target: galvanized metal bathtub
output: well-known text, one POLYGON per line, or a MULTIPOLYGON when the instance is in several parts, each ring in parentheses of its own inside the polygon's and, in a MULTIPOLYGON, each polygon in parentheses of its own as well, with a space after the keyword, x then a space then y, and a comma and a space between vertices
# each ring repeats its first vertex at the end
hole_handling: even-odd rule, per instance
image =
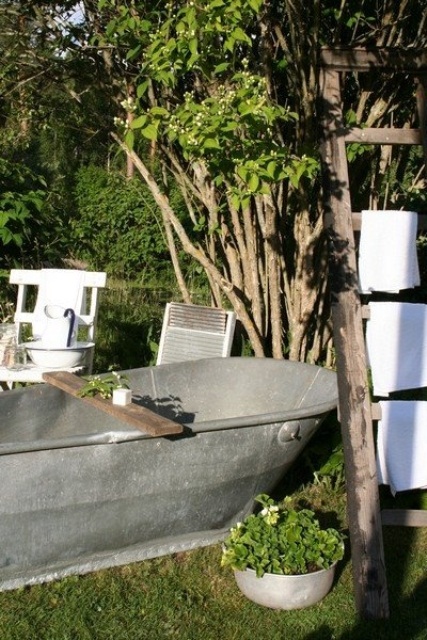
POLYGON ((326 416, 337 404, 336 376, 332 371, 305 364, 257 358, 217 358, 127 371, 134 401, 185 425, 182 436, 150 437, 48 384, 0 393, 0 589, 4 590, 87 572, 210 544, 222 539, 230 526, 252 511, 254 497, 261 492, 270 492, 290 467, 326 416))

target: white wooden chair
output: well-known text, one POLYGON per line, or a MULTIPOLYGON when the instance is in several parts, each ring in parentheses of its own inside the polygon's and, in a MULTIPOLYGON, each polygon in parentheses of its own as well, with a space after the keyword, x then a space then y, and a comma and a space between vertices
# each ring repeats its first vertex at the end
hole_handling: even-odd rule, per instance
POLYGON ((231 311, 226 311, 222 309, 182 303, 171 302, 166 304, 156 365, 160 364, 214 357, 226 357, 230 356, 234 334, 236 319, 236 314, 231 311))
MULTIPOLYGON (((33 325, 35 318, 35 309, 43 277, 43 270, 32 270, 12 269, 10 275, 9 282, 18 286, 16 308, 14 318, 17 344, 22 342, 24 325, 33 325), (27 306, 29 296, 33 302, 31 311, 27 306), (34 291, 34 295, 28 296, 31 287, 34 291)), ((77 312, 79 341, 95 342, 99 300, 99 289, 106 286, 106 273, 82 271, 81 276, 81 293, 82 307, 77 312)), ((43 382, 43 373, 50 370, 28 362, 23 368, 9 368, 5 366, 0 366, 0 383, 3 388, 9 387, 18 382, 24 383, 31 382, 43 382)), ((89 348, 84 363, 80 366, 65 370, 77 372, 83 371, 91 374, 93 363, 94 348, 89 348)), ((69 270, 63 270, 65 274, 69 270)))

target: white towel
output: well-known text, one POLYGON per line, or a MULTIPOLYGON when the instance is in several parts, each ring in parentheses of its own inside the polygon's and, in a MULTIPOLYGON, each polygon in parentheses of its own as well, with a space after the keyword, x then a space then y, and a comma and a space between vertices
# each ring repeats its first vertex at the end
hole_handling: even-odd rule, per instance
POLYGON ((423 488, 427 485, 427 466, 426 462, 427 446, 427 402, 419 401, 380 401, 382 418, 378 423, 377 446, 377 467, 379 483, 389 485, 392 493, 414 489, 423 488))
POLYGON ((38 339, 42 336, 47 324, 47 318, 44 311, 45 306, 51 304, 73 309, 76 315, 76 323, 78 322, 78 318, 82 311, 83 298, 84 293, 83 280, 85 272, 80 270, 58 269, 42 269, 41 274, 41 280, 34 310, 33 320, 32 324, 33 338, 38 339))
POLYGON ((366 293, 374 291, 389 291, 393 292, 414 287, 420 285, 420 278, 416 247, 416 239, 418 219, 416 212, 391 210, 383 211, 375 211, 363 210, 362 215, 361 233, 359 247, 359 277, 360 291, 366 293))
POLYGON ((369 306, 370 316, 366 326, 366 343, 368 359, 372 374, 373 392, 375 396, 386 396, 392 391, 416 388, 427 386, 427 305, 392 302, 371 302, 369 306))

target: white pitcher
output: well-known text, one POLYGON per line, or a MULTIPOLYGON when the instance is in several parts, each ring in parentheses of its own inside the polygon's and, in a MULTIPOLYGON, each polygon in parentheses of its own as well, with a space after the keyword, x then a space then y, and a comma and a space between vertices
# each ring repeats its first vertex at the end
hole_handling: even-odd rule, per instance
POLYGON ((74 346, 76 342, 75 319, 75 313, 73 309, 69 308, 65 308, 58 305, 45 305, 44 310, 46 318, 46 327, 41 338, 42 347, 53 349, 61 349, 74 346))

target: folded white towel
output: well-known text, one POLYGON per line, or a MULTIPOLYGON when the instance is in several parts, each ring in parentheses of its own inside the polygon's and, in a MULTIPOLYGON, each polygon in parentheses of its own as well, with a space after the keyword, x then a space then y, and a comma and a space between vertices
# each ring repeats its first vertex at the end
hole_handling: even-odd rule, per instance
POLYGON ((41 280, 35 305, 32 326, 33 336, 36 340, 42 336, 47 324, 47 318, 44 311, 46 305, 58 305, 62 307, 73 309, 76 315, 76 323, 79 316, 82 312, 82 306, 84 298, 84 292, 83 281, 85 272, 80 270, 58 269, 42 269, 41 274, 41 280))
POLYGON ((418 219, 416 212, 392 210, 382 211, 370 210, 363 210, 362 215, 361 233, 359 247, 359 277, 360 291, 366 293, 374 291, 389 291, 394 292, 404 289, 412 288, 420 284, 420 278, 416 248, 416 239, 418 219))
POLYGON ((366 343, 368 359, 371 369, 374 396, 386 396, 392 391, 416 388, 427 386, 427 305, 391 302, 371 302, 369 306, 370 316, 366 326, 366 343))
POLYGON ((427 402, 417 401, 380 401, 382 418, 378 423, 377 446, 377 466, 379 483, 389 485, 392 493, 425 487, 427 483, 427 467, 426 463, 427 441, 427 402))

